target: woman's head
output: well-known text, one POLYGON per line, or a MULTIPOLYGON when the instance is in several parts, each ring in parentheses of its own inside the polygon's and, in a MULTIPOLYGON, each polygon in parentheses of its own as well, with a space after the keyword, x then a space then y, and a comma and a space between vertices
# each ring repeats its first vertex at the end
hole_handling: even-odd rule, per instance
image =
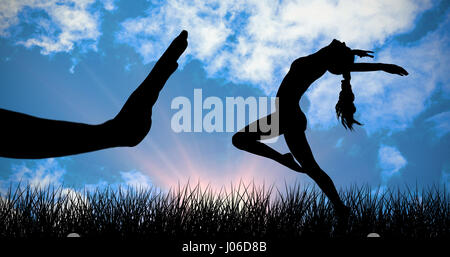
POLYGON ((336 75, 341 75, 349 71, 351 66, 354 62, 354 55, 351 49, 345 45, 345 42, 341 42, 335 39, 327 46, 327 70, 332 73, 336 75))
POLYGON ((350 73, 351 66, 354 62, 354 52, 342 42, 335 39, 325 48, 326 58, 327 70, 333 74, 343 76, 343 80, 341 82, 341 90, 338 102, 335 107, 338 120, 341 119, 341 122, 344 128, 352 130, 354 124, 363 125, 355 120, 353 116, 356 111, 356 108, 354 104, 354 94, 353 94, 350 82, 351 78, 350 73))
MULTIPOLYGON (((353 116, 356 111, 356 108, 354 104, 354 95, 351 88, 350 79, 351 79, 350 74, 351 66, 354 62, 355 51, 345 45, 345 42, 341 42, 335 39, 326 47, 323 49, 325 54, 327 70, 333 74, 343 76, 343 80, 341 82, 341 90, 338 102, 335 107, 338 120, 341 119, 341 122, 344 128, 352 130, 354 124, 363 125, 355 120, 353 116)), ((356 55, 365 56, 370 56, 368 51, 357 50, 361 53, 356 55)))

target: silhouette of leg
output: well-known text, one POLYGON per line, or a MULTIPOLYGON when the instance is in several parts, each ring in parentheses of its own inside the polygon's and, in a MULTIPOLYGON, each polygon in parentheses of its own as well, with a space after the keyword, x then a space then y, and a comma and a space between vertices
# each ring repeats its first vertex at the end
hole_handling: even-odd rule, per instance
POLYGON ((177 60, 187 47, 187 32, 183 31, 172 43, 157 62, 147 78, 131 95, 117 116, 103 124, 95 125, 64 121, 45 119, 7 110, 0 109, 0 156, 12 158, 43 158, 63 156, 94 151, 107 148, 121 146, 133 146, 137 144, 146 136, 150 129, 152 107, 156 101, 159 93, 170 76, 178 68, 177 60))
POLYGON ((177 69, 178 65, 177 61, 187 46, 187 31, 182 31, 178 37, 173 40, 173 41, 157 62, 147 77, 136 90, 132 93, 123 107, 115 118, 105 123, 115 135, 119 146, 134 146, 141 142, 150 130, 151 124, 151 120, 152 108, 156 101, 160 91, 173 72, 177 69))
POLYGON ((265 144, 258 140, 265 139, 269 139, 278 136, 283 133, 272 134, 267 133, 269 132, 262 132, 259 125, 262 123, 265 124, 269 124, 266 120, 271 120, 272 114, 251 123, 240 131, 233 135, 232 140, 233 145, 239 149, 261 156, 274 160, 287 167, 299 172, 303 172, 302 168, 300 167, 294 159, 291 153, 282 154, 265 144), (254 132, 250 132, 250 127, 256 126, 257 130, 254 132))
POLYGON ((309 145, 307 141, 305 133, 298 129, 292 128, 285 132, 284 136, 287 144, 291 152, 297 160, 301 165, 305 173, 314 180, 329 199, 332 203, 338 215, 341 216, 348 215, 349 210, 343 203, 340 198, 334 184, 331 179, 319 166, 315 160, 309 145))

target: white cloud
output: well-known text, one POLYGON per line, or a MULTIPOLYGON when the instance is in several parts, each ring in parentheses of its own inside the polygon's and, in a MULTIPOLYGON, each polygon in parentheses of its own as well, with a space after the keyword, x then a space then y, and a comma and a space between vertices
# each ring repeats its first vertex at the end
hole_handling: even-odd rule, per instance
POLYGON ((27 164, 25 163, 17 164, 12 166, 12 173, 7 180, 0 180, 0 195, 6 195, 10 187, 13 192, 18 189, 23 190, 28 186, 32 189, 40 189, 45 190, 49 187, 55 190, 55 197, 62 197, 68 199, 68 205, 75 204, 88 204, 87 198, 81 192, 74 189, 63 186, 64 182, 63 177, 66 173, 66 169, 60 163, 57 159, 49 158, 50 159, 37 160, 27 164))
POLYGON ((382 175, 383 183, 385 183, 393 176, 399 173, 400 169, 406 166, 407 162, 406 160, 397 148, 391 146, 381 145, 379 149, 378 156, 379 166, 382 170, 381 177, 382 175))
POLYGON ((72 65, 69 70, 69 71, 72 75, 75 71, 75 68, 79 61, 77 58, 71 58, 72 65))
POLYGON ((105 10, 111 11, 116 10, 117 7, 114 4, 115 0, 102 0, 103 4, 105 10))
POLYGON ((10 36, 10 34, 8 30, 7 29, 14 25, 18 24, 19 22, 18 15, 19 11, 23 8, 23 5, 18 2, 20 1, 16 1, 2 0, 0 6, 0 36, 10 36))
POLYGON ((232 81, 249 82, 259 86, 269 92, 276 90, 290 63, 296 58, 310 53, 320 45, 328 44, 334 38, 339 38, 355 48, 368 48, 382 44, 389 36, 411 29, 417 14, 430 7, 430 1, 399 0, 395 1, 386 0, 382 1, 326 1, 322 0, 310 1, 281 1, 259 0, 241 1, 237 0, 193 1, 170 0, 162 2, 148 12, 148 16, 129 19, 122 23, 122 31, 117 35, 118 41, 132 45, 143 57, 145 63, 156 60, 171 39, 184 28, 190 32, 188 54, 193 58, 203 61, 210 75, 222 74, 232 81))
POLYGON ((121 177, 125 184, 133 188, 152 188, 153 186, 152 182, 148 176, 139 171, 133 170, 134 171, 124 172, 120 172, 121 177))
MULTIPOLYGON (((100 29, 100 20, 98 12, 94 12, 90 9, 96 0, 21 0, 11 1, 5 0, 0 5, 0 36, 7 37, 11 35, 11 30, 22 23, 26 23, 34 27, 34 32, 30 35, 26 35, 24 40, 17 40, 17 43, 29 47, 40 46, 42 54, 49 54, 59 52, 69 52, 77 45, 83 44, 84 49, 89 49, 96 50, 97 41, 101 34, 100 29), (22 20, 18 20, 19 13, 26 17, 22 20), (39 14, 45 13, 45 15, 32 15, 34 11, 39 14)), ((104 8, 111 11, 114 7, 113 1, 104 1, 104 8)))
POLYGON ((76 206, 80 205, 84 206, 88 206, 89 205, 89 201, 85 194, 80 191, 70 188, 59 188, 60 192, 60 195, 57 195, 63 197, 66 201, 67 202, 67 206, 65 207, 69 208, 73 204, 76 206))
MULTIPOLYGON (((10 186, 14 191, 19 185, 23 188, 29 186, 32 188, 45 189, 50 186, 61 190, 62 196, 66 196, 74 200, 82 195, 78 189, 68 187, 64 187, 64 176, 67 172, 58 159, 51 158, 47 159, 32 161, 27 163, 15 164, 12 165, 12 172, 8 178, 4 180, 0 180, 0 194, 6 194, 10 186)), ((111 183, 101 180, 94 184, 84 184, 83 189, 89 192, 101 191, 107 188, 110 188, 114 190, 121 188, 126 190, 128 187, 146 189, 153 189, 153 185, 149 177, 140 171, 134 170, 127 172, 120 172, 120 176, 121 180, 111 183)))
MULTIPOLYGON (((310 106, 307 113, 308 125, 312 127, 317 128, 327 129, 338 124, 338 120, 336 119, 335 106, 338 100, 339 96, 340 87, 341 81, 340 83, 341 78, 327 73, 315 83, 306 93, 307 98, 310 102, 310 106)), ((356 120, 358 121, 357 114, 359 113, 355 113, 356 120)), ((359 102, 359 98, 355 99, 359 102)))
POLYGON ((0 192, 5 193, 11 185, 14 190, 14 187, 20 183, 23 187, 28 185, 34 188, 45 188, 49 186, 55 186, 57 187, 62 185, 63 179, 62 181, 63 176, 66 172, 65 168, 60 165, 58 161, 53 158, 48 159, 40 160, 34 162, 31 166, 24 163, 17 165, 12 165, 12 172, 13 172, 7 180, 0 181, 0 192))
POLYGON ((450 132, 450 111, 446 111, 448 112, 443 112, 435 115, 431 117, 426 120, 427 122, 431 122, 433 125, 432 129, 435 133, 438 138, 444 136, 450 132))
POLYGON ((226 42, 226 38, 231 34, 231 30, 226 27, 226 19, 227 11, 234 8, 231 3, 227 2, 209 4, 204 1, 169 1, 163 5, 150 11, 148 16, 134 19, 129 19, 122 23, 122 31, 116 35, 119 41, 132 45, 143 58, 146 63, 155 60, 165 49, 170 40, 184 29, 189 30, 189 41, 190 45, 186 52, 203 61, 208 61, 223 47, 226 42))
POLYGON ((132 170, 127 172, 119 172, 120 176, 120 180, 113 183, 109 183, 104 180, 100 180, 94 184, 85 184, 84 189, 89 192, 94 192, 98 190, 102 191, 108 188, 115 190, 121 189, 126 191, 129 187, 135 189, 155 189, 150 177, 141 172, 137 170, 132 170))

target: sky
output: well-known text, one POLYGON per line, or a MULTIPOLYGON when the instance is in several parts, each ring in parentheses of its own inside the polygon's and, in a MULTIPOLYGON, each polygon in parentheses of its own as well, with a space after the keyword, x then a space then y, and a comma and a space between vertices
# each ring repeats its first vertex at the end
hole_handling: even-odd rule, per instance
MULTIPOLYGON (((188 182, 218 188, 241 182, 271 185, 283 188, 285 184, 313 183, 306 175, 294 172, 270 160, 238 150, 231 143, 232 132, 175 132, 170 123, 178 110, 171 105, 176 97, 184 97, 194 103, 194 89, 201 89, 202 98, 215 97, 225 104, 227 97, 273 97, 290 65, 296 58, 310 54, 329 44, 335 38, 345 42, 349 47, 376 51, 373 62, 395 63, 405 68, 410 74, 404 77, 377 72, 352 75, 352 85, 355 96, 356 119, 365 124, 352 132, 345 130, 336 118, 334 107, 338 99, 341 78, 328 73, 312 84, 299 103, 308 118, 307 137, 317 162, 341 190, 353 185, 389 188, 400 186, 450 186, 450 87, 448 70, 450 51, 450 1, 391 0, 367 1, 326 0, 300 1, 229 0, 193 1, 170 0, 165 1, 71 0, 0 0, 0 108, 11 110, 45 118, 98 124, 114 117, 131 93, 141 83, 172 39, 184 29, 189 32, 189 46, 179 61, 179 67, 166 83, 153 110, 151 131, 137 147, 116 148, 57 158, 30 160, 0 158, 0 192, 5 192, 10 185, 26 182, 34 186, 54 185, 74 189, 126 185, 167 189, 188 182)), ((283 153, 289 152, 282 135, 271 146, 283 153)), ((203 117, 211 110, 207 108, 203 110, 203 117)))

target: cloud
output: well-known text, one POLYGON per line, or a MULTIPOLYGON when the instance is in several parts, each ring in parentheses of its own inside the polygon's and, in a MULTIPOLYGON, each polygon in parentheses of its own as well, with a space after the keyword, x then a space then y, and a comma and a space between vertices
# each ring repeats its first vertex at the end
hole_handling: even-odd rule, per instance
POLYGON ((33 165, 27 165, 26 163, 16 164, 12 166, 12 173, 9 178, 0 182, 0 192, 5 193, 11 185, 13 189, 20 184, 24 186, 28 185, 34 188, 45 188, 49 186, 61 186, 63 181, 62 178, 66 172, 65 168, 61 166, 57 160, 53 158, 49 159, 34 161, 33 165))
POLYGON ((432 123, 433 125, 432 129, 435 133, 438 138, 440 138, 446 135, 450 132, 450 111, 446 111, 435 115, 427 119, 426 121, 432 123))
POLYGON ((102 0, 103 4, 105 10, 109 11, 113 11, 117 9, 117 8, 114 4, 115 0, 102 0))
POLYGON ((135 188, 150 188, 154 187, 149 177, 141 172, 136 170, 132 170, 134 171, 124 172, 120 172, 121 177, 124 182, 123 183, 130 187, 135 188))
MULTIPOLYGON (((25 24, 33 27, 33 31, 24 35, 24 39, 18 40, 15 42, 29 48, 34 46, 41 48, 41 53, 45 55, 60 52, 71 52, 75 46, 80 46, 84 50, 89 49, 96 50, 98 40, 101 34, 100 29, 100 12, 91 10, 96 0, 68 0, 64 1, 56 0, 17 0, 15 1, 4 1, 0 6, 0 36, 7 37, 11 36, 11 31, 16 31, 25 24)), ((108 10, 113 10, 114 6, 113 1, 105 1, 103 3, 104 8, 108 10)))
POLYGON ((334 38, 338 38, 355 47, 367 48, 383 44, 386 39, 394 34, 410 30, 417 15, 430 7, 430 1, 411 1, 407 0, 391 1, 268 1, 259 0, 243 1, 236 0, 206 1, 192 1, 170 0, 153 5, 146 16, 127 20, 122 23, 122 29, 117 35, 118 41, 132 46, 143 58, 145 63, 156 60, 173 37, 183 29, 190 31, 188 55, 203 62, 210 76, 218 75, 224 76, 232 81, 253 83, 270 93, 275 91, 293 60, 314 50, 320 45, 328 44, 334 38))
MULTIPOLYGON (((32 188, 44 189, 48 187, 58 188, 61 192, 63 196, 71 197, 72 198, 80 196, 80 188, 72 188, 64 186, 64 176, 67 172, 66 168, 61 163, 58 159, 52 158, 26 162, 12 165, 12 172, 8 178, 4 180, 0 180, 0 194, 6 194, 6 193, 10 187, 14 190, 18 187, 24 187, 29 186, 32 188)), ((154 187, 149 177, 136 169, 128 172, 120 172, 120 180, 111 183, 101 180, 94 184, 87 184, 82 187, 87 191, 92 192, 108 188, 108 187, 115 190, 119 188, 125 189, 129 187, 135 188, 150 189, 154 187)))
POLYGON ((26 163, 16 164, 12 165, 12 174, 5 180, 0 180, 0 195, 7 195, 9 189, 11 188, 12 192, 19 188, 23 190, 28 186, 32 189, 39 189, 46 190, 47 188, 51 188, 55 189, 56 197, 62 197, 68 199, 68 205, 75 204, 88 204, 87 198, 79 191, 72 188, 66 187, 63 186, 64 182, 63 178, 67 171, 66 170, 57 159, 51 158, 47 159, 39 160, 26 163))
POLYGON ((79 61, 77 58, 71 58, 72 65, 69 70, 69 71, 72 75, 75 71, 75 68, 79 61))
POLYGON ((386 183, 390 178, 399 173, 400 170, 407 165, 407 161, 399 151, 397 148, 391 146, 381 145, 379 149, 378 156, 379 167, 382 169, 381 175, 382 177, 383 183, 386 183))
POLYGON ((190 45, 187 51, 189 54, 202 61, 210 61, 218 51, 226 42, 227 37, 231 34, 231 30, 226 25, 228 10, 236 8, 229 2, 219 2, 207 3, 203 1, 168 1, 157 8, 151 9, 147 17, 140 17, 133 19, 128 19, 122 23, 122 29, 117 35, 117 39, 121 42, 126 43, 134 47, 139 54, 144 58, 144 62, 146 63, 156 60, 160 54, 164 51, 170 41, 176 35, 183 29, 187 29, 190 33, 189 38, 190 45))

